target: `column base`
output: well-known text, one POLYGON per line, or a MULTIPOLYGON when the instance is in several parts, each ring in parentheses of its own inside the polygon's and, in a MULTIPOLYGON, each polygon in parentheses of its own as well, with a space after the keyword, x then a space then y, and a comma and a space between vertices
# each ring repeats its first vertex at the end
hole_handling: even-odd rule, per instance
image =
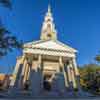
POLYGON ((71 82, 69 82, 69 91, 73 91, 73 83, 71 82))
POLYGON ((80 75, 76 76, 77 85, 78 91, 81 91, 80 79, 80 76, 78 76, 80 75))

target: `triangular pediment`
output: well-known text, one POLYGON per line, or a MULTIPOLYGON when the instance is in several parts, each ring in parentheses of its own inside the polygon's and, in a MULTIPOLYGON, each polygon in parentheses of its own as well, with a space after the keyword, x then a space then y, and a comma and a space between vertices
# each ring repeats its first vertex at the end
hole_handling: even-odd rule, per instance
POLYGON ((52 50, 65 51, 72 52, 76 52, 78 51, 73 48, 67 45, 62 43, 62 42, 55 40, 56 41, 52 40, 44 40, 46 41, 41 40, 40 41, 30 42, 32 43, 27 43, 23 46, 27 48, 29 47, 34 48, 45 49, 52 50))

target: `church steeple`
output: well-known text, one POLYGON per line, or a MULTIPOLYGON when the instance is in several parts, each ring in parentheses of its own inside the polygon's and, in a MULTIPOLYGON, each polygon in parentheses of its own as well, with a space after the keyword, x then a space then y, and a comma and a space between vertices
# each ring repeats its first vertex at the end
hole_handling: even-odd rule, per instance
POLYGON ((54 23, 53 24, 53 19, 51 11, 51 8, 49 4, 48 6, 48 10, 44 19, 43 26, 42 24, 41 37, 40 36, 41 40, 50 40, 48 39, 56 40, 57 38, 57 34, 54 23))
POLYGON ((51 8, 49 4, 48 7, 48 12, 51 13, 51 8))

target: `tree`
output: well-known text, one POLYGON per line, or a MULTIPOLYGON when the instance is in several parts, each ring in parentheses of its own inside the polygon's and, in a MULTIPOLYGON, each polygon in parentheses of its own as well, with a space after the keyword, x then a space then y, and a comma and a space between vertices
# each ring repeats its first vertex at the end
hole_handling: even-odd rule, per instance
MULTIPOLYGON (((17 40, 15 36, 12 35, 10 31, 8 31, 1 23, 0 28, 0 57, 1 57, 7 54, 8 52, 13 50, 13 48, 21 48, 22 47, 22 43, 17 40)), ((9 0, 0 0, 0 3, 4 5, 5 7, 10 8, 11 8, 11 1, 9 0)))
POLYGON ((11 33, 2 26, 0 28, 0 57, 1 57, 7 54, 8 52, 13 50, 13 48, 21 48, 21 43, 19 43, 15 36, 11 35, 11 33))
POLYGON ((95 59, 99 64, 100 62, 100 54, 99 54, 97 55, 96 55, 95 59))
POLYGON ((0 0, 0 3, 4 6, 8 8, 11 8, 11 0, 0 0))
POLYGON ((84 89, 90 91, 91 93, 100 94, 100 84, 99 86, 100 82, 100 72, 99 74, 100 70, 100 66, 96 64, 89 64, 85 65, 78 69, 80 69, 80 77, 81 77, 80 81, 81 85, 83 88, 84 89))

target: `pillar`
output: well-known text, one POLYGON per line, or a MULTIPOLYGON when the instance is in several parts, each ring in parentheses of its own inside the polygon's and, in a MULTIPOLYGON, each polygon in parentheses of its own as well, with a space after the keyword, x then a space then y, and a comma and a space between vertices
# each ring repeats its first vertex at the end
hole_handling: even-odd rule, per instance
POLYGON ((33 62, 32 67, 34 67, 38 68, 35 70, 32 68, 32 70, 30 72, 31 75, 30 76, 31 83, 32 95, 39 95, 41 88, 42 75, 41 72, 41 55, 38 55, 37 65, 36 63, 35 65, 37 66, 34 66, 34 60, 31 61, 33 62))
POLYGON ((68 89, 68 84, 67 77, 64 67, 63 60, 62 62, 62 57, 59 57, 59 62, 60 66, 62 69, 64 76, 65 87, 66 86, 68 89))
POLYGON ((21 75, 24 76, 26 67, 27 62, 26 58, 23 65, 23 67, 21 75))
POLYGON ((13 74, 10 84, 10 86, 13 86, 15 82, 17 73, 18 73, 18 70, 20 65, 20 61, 18 59, 13 73, 13 74))
POLYGON ((39 81, 38 88, 39 88, 38 92, 42 92, 41 91, 43 88, 43 70, 42 66, 43 68, 42 63, 42 56, 40 55, 38 55, 38 76, 37 74, 38 78, 38 83, 39 81))
POLYGON ((24 76, 23 83, 25 83, 27 79, 28 67, 28 62, 26 65, 24 76))
POLYGON ((72 79, 71 70, 69 62, 68 61, 67 67, 67 71, 68 79, 69 83, 68 81, 69 85, 69 89, 72 89, 73 88, 72 83, 72 79))
POLYGON ((27 63, 27 59, 25 59, 24 62, 22 71, 21 76, 21 80, 20 78, 21 83, 20 84, 22 88, 23 86, 25 74, 27 63))
POLYGON ((33 55, 27 58, 27 65, 26 72, 25 70, 27 77, 26 75, 26 80, 29 80, 31 69, 32 71, 32 65, 33 59, 33 55))
POLYGON ((39 55, 38 58, 38 68, 41 69, 41 55, 39 55))
POLYGON ((42 56, 40 54, 38 57, 38 67, 40 70, 39 69, 41 76, 41 87, 43 83, 43 69, 42 60, 42 56))
POLYGON ((74 88, 78 87, 76 85, 76 81, 75 77, 76 79, 75 75, 75 71, 73 66, 72 65, 72 61, 70 61, 70 65, 69 63, 70 67, 71 79, 72 80, 73 88, 74 88))
POLYGON ((72 61, 72 63, 74 67, 75 71, 75 75, 78 76, 79 76, 79 70, 78 70, 75 58, 73 58, 72 61))
POLYGON ((30 74, 30 69, 31 71, 30 67, 32 66, 28 66, 28 71, 27 76, 27 80, 29 80, 30 74))
POLYGON ((20 84, 20 79, 23 66, 23 61, 24 63, 25 56, 22 56, 22 57, 18 59, 14 70, 13 76, 10 83, 10 89, 8 90, 15 92, 19 89, 20 89, 20 85, 19 82, 20 84))
POLYGON ((77 84, 78 91, 79 90, 81 90, 80 83, 80 78, 79 71, 77 67, 76 60, 74 57, 72 60, 72 62, 75 72, 75 77, 77 81, 76 85, 77 84))

